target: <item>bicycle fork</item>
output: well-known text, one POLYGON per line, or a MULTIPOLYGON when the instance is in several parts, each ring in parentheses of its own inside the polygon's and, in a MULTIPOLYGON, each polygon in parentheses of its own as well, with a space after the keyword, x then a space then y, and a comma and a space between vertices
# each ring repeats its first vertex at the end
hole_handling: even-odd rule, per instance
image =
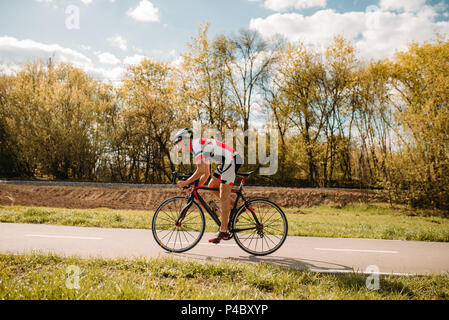
MULTIPOLYGON (((261 237, 263 237, 263 231, 264 227, 262 223, 261 224, 254 210, 251 206, 249 206, 247 201, 245 199, 245 204, 240 207, 239 209, 235 211, 235 215, 236 214, 244 208, 250 212, 255 222, 256 226, 254 228, 254 226, 246 228, 233 229, 232 231, 235 232, 239 232, 248 231, 256 229, 257 230, 257 234, 261 237)), ((231 225, 231 221, 235 219, 233 214, 231 218, 230 216, 230 221, 229 225, 231 225)))
POLYGON ((189 198, 187 202, 182 209, 180 214, 178 218, 175 223, 175 226, 179 228, 182 226, 182 223, 186 216, 188 211, 192 205, 193 203, 193 199, 189 198))

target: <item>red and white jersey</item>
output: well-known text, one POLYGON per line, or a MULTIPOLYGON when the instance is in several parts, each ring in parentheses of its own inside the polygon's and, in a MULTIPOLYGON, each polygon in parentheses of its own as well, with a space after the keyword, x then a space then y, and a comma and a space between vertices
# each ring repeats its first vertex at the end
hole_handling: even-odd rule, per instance
POLYGON ((202 138, 200 139, 193 139, 191 143, 191 150, 194 156, 195 163, 198 163, 202 160, 211 161, 215 161, 221 164, 230 164, 234 159, 236 153, 234 149, 223 143, 217 140, 213 139, 206 139, 202 138))

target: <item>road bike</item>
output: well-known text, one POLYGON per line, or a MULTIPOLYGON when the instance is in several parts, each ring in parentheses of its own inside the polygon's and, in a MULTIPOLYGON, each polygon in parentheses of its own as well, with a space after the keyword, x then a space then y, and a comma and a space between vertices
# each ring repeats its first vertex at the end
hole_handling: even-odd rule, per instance
MULTIPOLYGON (((246 198, 243 193, 243 185, 253 172, 240 173, 236 174, 242 178, 239 187, 233 188, 232 193, 236 195, 235 202, 231 210, 229 220, 229 229, 232 237, 240 248, 252 255, 261 256, 271 254, 280 248, 286 239, 288 231, 288 224, 285 214, 279 206, 270 200, 261 198, 253 199, 246 198)), ((205 186, 198 186, 198 180, 183 189, 188 190, 186 197, 173 197, 163 202, 155 211, 152 222, 152 232, 157 243, 166 251, 180 253, 190 250, 200 242, 205 231, 206 221, 203 208, 218 226, 222 225, 217 211, 208 204, 199 193, 203 191, 219 191, 219 189, 205 186)), ((173 172, 173 185, 178 179, 186 181, 191 175, 183 175, 173 172)))

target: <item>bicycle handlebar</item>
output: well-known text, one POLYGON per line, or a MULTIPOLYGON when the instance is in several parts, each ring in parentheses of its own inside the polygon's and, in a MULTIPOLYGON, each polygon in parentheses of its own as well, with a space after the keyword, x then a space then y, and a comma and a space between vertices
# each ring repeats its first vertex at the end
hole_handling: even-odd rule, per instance
MULTIPOLYGON (((191 177, 193 174, 194 173, 190 173, 186 175, 181 175, 177 172, 173 172, 173 177, 172 184, 176 184, 177 179, 178 180, 182 180, 184 181, 191 177)), ((190 185, 196 185, 198 184, 198 180, 194 182, 190 185)), ((183 188, 186 189, 190 186, 187 186, 183 188)))
POLYGON ((178 173, 176 171, 171 173, 173 173, 173 175, 172 184, 176 184, 176 181, 178 177, 178 173))

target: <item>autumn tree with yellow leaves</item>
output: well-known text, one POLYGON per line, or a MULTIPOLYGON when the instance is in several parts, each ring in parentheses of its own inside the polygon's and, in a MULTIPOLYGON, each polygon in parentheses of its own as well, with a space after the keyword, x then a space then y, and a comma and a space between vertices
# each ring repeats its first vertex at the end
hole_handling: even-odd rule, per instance
POLYGON ((213 39, 208 38, 209 23, 199 26, 197 35, 188 42, 181 65, 147 59, 128 67, 120 83, 114 86, 98 82, 81 70, 69 64, 55 64, 51 61, 31 62, 15 75, 0 75, 0 177, 43 177, 59 179, 157 183, 170 181, 172 170, 178 169, 171 158, 170 135, 174 129, 189 126, 195 121, 224 133, 226 129, 250 130, 254 117, 265 117, 267 127, 278 129, 279 135, 279 170, 275 175, 262 178, 255 177, 252 182, 281 186, 296 186, 377 188, 385 190, 392 202, 404 202, 414 206, 449 209, 449 42, 439 35, 433 42, 411 44, 408 50, 398 53, 391 59, 364 61, 350 42, 337 35, 323 50, 280 39, 265 39, 254 30, 243 30, 233 35, 220 34, 213 39))

